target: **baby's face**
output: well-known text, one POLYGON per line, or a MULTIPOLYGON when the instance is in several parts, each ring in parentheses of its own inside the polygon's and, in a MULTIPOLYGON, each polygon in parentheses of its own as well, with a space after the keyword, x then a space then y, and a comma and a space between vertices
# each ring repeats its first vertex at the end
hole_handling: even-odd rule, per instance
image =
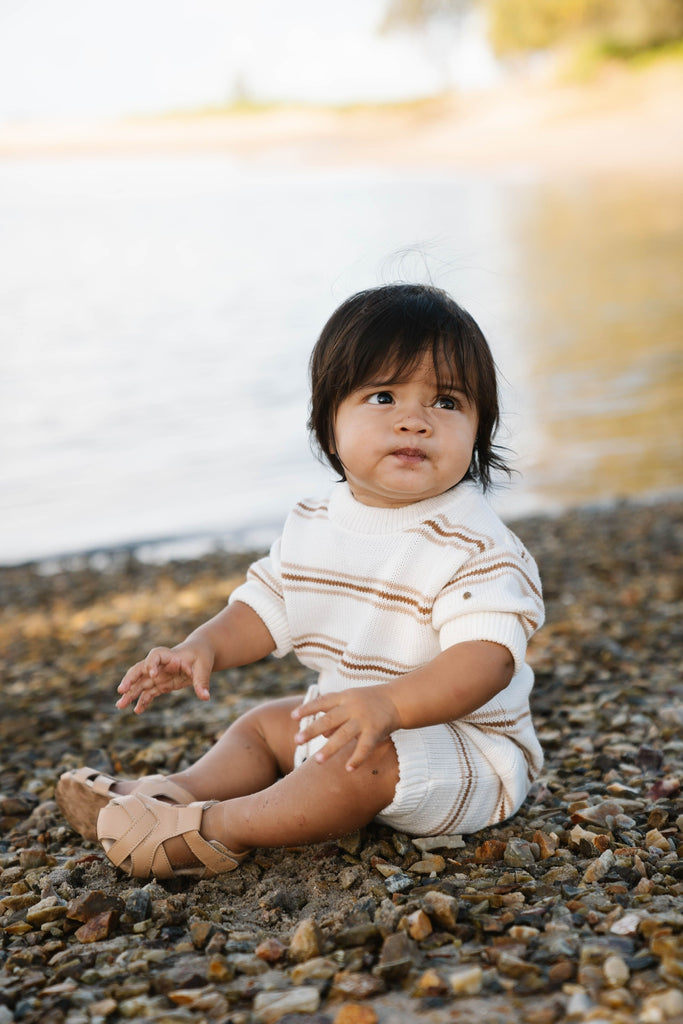
POLYGON ((441 494, 459 482, 469 470, 478 426, 478 415, 475 407, 457 386, 439 390, 431 356, 427 355, 411 375, 393 383, 378 378, 352 393, 339 405, 335 420, 335 451, 344 467, 348 483, 355 498, 364 504, 381 507, 399 507, 441 494))

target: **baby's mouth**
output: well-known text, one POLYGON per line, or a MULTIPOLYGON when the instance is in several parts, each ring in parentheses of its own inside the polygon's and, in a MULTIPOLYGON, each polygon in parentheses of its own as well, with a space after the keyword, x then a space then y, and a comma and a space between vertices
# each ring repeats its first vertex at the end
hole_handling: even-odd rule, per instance
POLYGON ((421 462, 427 458, 426 454, 420 449, 407 447, 394 450, 392 454, 402 461, 411 462, 421 462))

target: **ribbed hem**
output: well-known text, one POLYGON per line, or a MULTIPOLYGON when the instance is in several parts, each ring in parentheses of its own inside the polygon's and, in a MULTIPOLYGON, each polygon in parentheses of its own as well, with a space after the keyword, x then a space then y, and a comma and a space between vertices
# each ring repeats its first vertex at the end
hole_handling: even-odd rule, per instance
POLYGON ((394 828, 418 834, 422 827, 446 816, 449 809, 448 803, 442 808, 434 804, 432 780, 440 776, 439 768, 452 760, 453 745, 446 730, 439 726, 421 729, 399 730, 391 735, 397 754, 399 766, 399 779, 392 802, 377 817, 394 828))
POLYGON ((283 603, 275 600, 270 600, 268 596, 258 584, 247 581, 231 593, 227 604, 239 601, 249 606, 263 622, 270 633, 276 645, 273 655, 279 658, 284 656, 292 650, 293 644, 285 609, 283 603))
POLYGON ((527 644, 526 635, 517 615, 511 613, 491 612, 478 612, 460 616, 444 623, 439 634, 441 648, 445 649, 458 643, 469 641, 488 641, 497 643, 509 649, 514 659, 516 674, 522 669, 525 663, 527 644))

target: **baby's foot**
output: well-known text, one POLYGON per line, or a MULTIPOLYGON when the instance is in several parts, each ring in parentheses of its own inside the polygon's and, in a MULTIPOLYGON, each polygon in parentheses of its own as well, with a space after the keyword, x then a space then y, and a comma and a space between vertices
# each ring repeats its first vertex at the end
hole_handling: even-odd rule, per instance
POLYGON ((247 850, 234 851, 223 843, 221 804, 196 802, 184 806, 170 805, 138 792, 125 797, 113 798, 98 817, 98 837, 109 860, 133 877, 146 878, 150 877, 169 878, 184 875, 204 878, 235 869, 247 854, 247 850), (220 839, 213 835, 216 830, 221 832, 220 839))

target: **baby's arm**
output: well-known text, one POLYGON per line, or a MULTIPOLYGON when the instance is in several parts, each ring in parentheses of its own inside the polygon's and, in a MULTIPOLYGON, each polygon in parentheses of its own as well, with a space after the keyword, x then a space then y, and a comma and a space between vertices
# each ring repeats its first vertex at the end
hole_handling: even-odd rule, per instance
POLYGON ((158 647, 151 650, 147 657, 130 668, 119 685, 118 691, 121 695, 115 706, 122 709, 135 702, 135 713, 142 713, 160 694, 192 686, 200 699, 209 700, 209 675, 214 671, 255 662, 272 652, 276 645, 269 631, 259 616, 247 605, 239 601, 235 601, 189 635, 183 642, 172 648, 158 647))
POLYGON ((390 683, 341 691, 318 697, 296 709, 292 715, 297 720, 323 712, 322 716, 296 735, 296 743, 303 743, 321 734, 329 737, 325 747, 315 755, 319 762, 326 760, 349 742, 355 739, 355 746, 346 766, 351 771, 358 767, 376 746, 396 730, 419 728, 459 719, 484 705, 509 684, 514 672, 514 662, 510 651, 500 644, 487 641, 466 641, 449 647, 430 662, 390 683))

